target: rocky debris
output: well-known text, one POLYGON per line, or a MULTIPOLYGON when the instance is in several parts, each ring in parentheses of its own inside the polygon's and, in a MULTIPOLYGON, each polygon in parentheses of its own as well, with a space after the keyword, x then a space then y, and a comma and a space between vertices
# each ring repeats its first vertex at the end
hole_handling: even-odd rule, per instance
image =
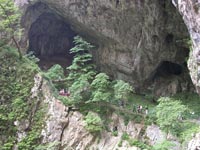
POLYGON ((152 145, 156 144, 163 141, 165 138, 165 134, 161 131, 159 127, 155 125, 151 125, 147 127, 146 131, 146 135, 149 139, 149 144, 152 145))
POLYGON ((25 120, 19 121, 18 120, 14 122, 14 124, 17 128, 17 141, 19 142, 27 135, 25 131, 26 131, 27 128, 28 130, 29 124, 30 124, 28 120, 25 120))
MULTIPOLYGON (((181 65, 185 62, 185 58, 188 57, 188 47, 184 45, 183 39, 188 38, 188 33, 181 17, 170 1, 164 1, 156 0, 152 2, 148 1, 118 1, 120 2, 103 0, 99 1, 65 0, 41 0, 37 2, 37 0, 32 3, 26 5, 24 15, 22 18, 22 24, 25 28, 25 32, 22 41, 22 45, 29 40, 28 33, 35 21, 44 13, 51 13, 59 15, 65 22, 71 26, 74 31, 82 36, 97 47, 98 51, 94 52, 94 60, 100 69, 101 70, 106 72, 112 77, 128 81, 136 87, 140 93, 148 88, 149 79, 159 64, 163 61, 173 62, 181 65)), ((190 82, 190 78, 182 81, 186 82, 190 82)))
POLYGON ((192 47, 188 63, 188 69, 189 67, 191 77, 193 82, 196 87, 196 91, 200 94, 200 72, 199 74, 200 66, 199 62, 200 50, 200 6, 200 2, 197 0, 192 0, 194 1, 188 0, 178 0, 175 5, 178 10, 182 16, 184 21, 187 26, 190 36, 192 43, 192 47))
POLYGON ((200 150, 200 133, 198 133, 197 135, 196 133, 196 137, 195 135, 191 141, 189 141, 188 145, 187 150, 200 150))
POLYGON ((41 88, 43 79, 41 75, 40 74, 36 74, 34 78, 34 85, 32 89, 31 90, 31 94, 32 92, 31 97, 32 98, 38 97, 37 98, 37 99, 41 98, 37 96, 39 96, 40 91, 41 93, 41 88))

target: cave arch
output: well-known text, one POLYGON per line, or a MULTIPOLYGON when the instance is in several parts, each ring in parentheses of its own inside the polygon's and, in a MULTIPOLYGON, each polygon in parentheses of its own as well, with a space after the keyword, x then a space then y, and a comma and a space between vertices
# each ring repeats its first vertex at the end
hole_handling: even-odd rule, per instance
POLYGON ((63 66, 69 66, 66 64, 70 64, 72 60, 72 56, 69 52, 69 51, 73 46, 73 39, 75 35, 75 32, 71 29, 70 25, 65 22, 58 16, 50 12, 45 12, 38 17, 35 22, 33 22, 31 26, 28 34, 29 42, 29 46, 28 51, 32 51, 36 57, 38 57, 40 60, 39 66, 46 67, 46 69, 57 63, 63 66))
POLYGON ((153 81, 158 78, 160 77, 169 78, 171 76, 178 76, 182 74, 184 70, 184 66, 173 62, 167 61, 162 61, 157 67, 153 73, 152 72, 151 80, 153 81))

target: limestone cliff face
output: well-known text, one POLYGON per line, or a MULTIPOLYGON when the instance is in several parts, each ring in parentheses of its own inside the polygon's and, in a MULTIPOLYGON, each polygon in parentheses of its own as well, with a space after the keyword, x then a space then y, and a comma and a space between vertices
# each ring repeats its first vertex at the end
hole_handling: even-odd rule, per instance
MULTIPOLYGON (((124 150, 137 150, 138 148, 129 144, 126 140, 122 140, 122 134, 126 133, 133 139, 137 139, 149 143, 151 146, 165 139, 164 133, 155 125, 145 126, 144 123, 136 123, 132 120, 125 124, 123 117, 118 115, 114 112, 106 118, 110 120, 107 126, 108 127, 98 134, 92 134, 85 128, 84 115, 78 111, 68 111, 68 107, 66 106, 60 101, 53 96, 51 86, 49 86, 49 82, 43 79, 38 73, 35 78, 35 86, 31 89, 32 96, 40 98, 38 100, 47 108, 46 114, 45 114, 43 126, 41 126, 42 131, 41 134, 41 144, 46 144, 59 143, 52 149, 57 150, 66 150, 70 149, 77 150, 87 150, 85 149, 94 150, 92 149, 109 150, 117 149, 124 150), (117 127, 117 135, 113 135, 114 127, 117 127), (40 92, 43 94, 43 97, 37 97, 40 92)), ((23 128, 19 128, 18 139, 20 142, 21 136, 26 137, 26 132, 23 128)), ((175 144, 179 147, 180 144, 175 144)), ((20 127, 23 125, 16 125, 20 127)), ((174 148, 179 150, 180 148, 174 148)))
POLYGON ((196 85, 196 89, 199 94, 200 92, 200 1, 198 0, 192 0, 194 1, 188 0, 179 0, 177 1, 173 0, 174 5, 175 5, 181 14, 190 34, 190 35, 192 42, 192 49, 189 60, 188 66, 190 70, 190 74, 194 84, 196 85))
POLYGON ((153 1, 135 0, 128 0, 124 1, 116 0, 103 0, 99 1, 91 0, 42 0, 29 3, 25 1, 16 0, 16 2, 24 8, 25 12, 21 22, 25 28, 25 35, 21 45, 26 44, 26 41, 32 37, 28 37, 28 33, 32 25, 43 13, 54 13, 71 26, 72 30, 86 38, 87 40, 96 45, 97 50, 94 54, 94 59, 100 70, 104 71, 114 78, 119 78, 128 81, 134 85, 138 91, 154 88, 155 92, 159 95, 164 95, 167 94, 160 91, 158 93, 156 83, 159 84, 164 82, 162 91, 168 91, 168 94, 191 89, 190 79, 187 75, 187 68, 183 65, 189 52, 188 48, 184 41, 189 37, 186 26, 178 12, 170 1, 163 1, 157 0, 153 1), (182 68, 180 73, 176 74, 176 67, 172 64, 178 64, 182 68), (168 68, 166 73, 162 73, 158 68, 168 68), (173 62, 168 66, 162 66, 166 62, 173 62), (171 86, 177 87, 171 90, 171 86), (165 76, 162 74, 168 74, 165 76))

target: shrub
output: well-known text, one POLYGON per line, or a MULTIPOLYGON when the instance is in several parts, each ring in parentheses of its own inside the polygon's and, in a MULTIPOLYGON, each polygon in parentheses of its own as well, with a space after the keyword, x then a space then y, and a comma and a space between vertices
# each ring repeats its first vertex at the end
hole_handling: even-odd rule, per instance
POLYGON ((174 144, 170 141, 165 140, 163 141, 158 143, 154 145, 152 149, 155 150, 171 150, 174 146, 174 144))
POLYGON ((116 85, 115 83, 113 87, 114 89, 114 94, 116 99, 128 100, 127 99, 127 98, 131 91, 132 93, 133 89, 131 85, 130 87, 130 84, 125 82, 122 80, 117 80, 117 81, 116 85))
POLYGON ((98 114, 91 112, 87 112, 89 113, 85 116, 84 120, 85 124, 85 128, 90 132, 92 133, 96 133, 102 131, 103 127, 103 124, 101 119, 98 114))
POLYGON ((163 130, 168 134, 169 132, 174 133, 175 129, 180 127, 180 121, 184 113, 188 110, 186 106, 181 104, 181 102, 176 100, 173 100, 167 97, 163 97, 158 100, 159 102, 159 103, 156 107, 156 112, 157 122, 158 124, 161 128, 163 130))
POLYGON ((104 101, 109 102, 111 98, 111 94, 109 88, 110 88, 110 84, 109 77, 104 73, 100 73, 96 75, 94 80, 93 80, 91 84, 92 90, 92 96, 91 101, 104 101))
POLYGON ((64 73, 63 68, 59 65, 57 64, 53 66, 45 73, 43 74, 51 80, 59 80, 63 78, 64 78, 64 73))

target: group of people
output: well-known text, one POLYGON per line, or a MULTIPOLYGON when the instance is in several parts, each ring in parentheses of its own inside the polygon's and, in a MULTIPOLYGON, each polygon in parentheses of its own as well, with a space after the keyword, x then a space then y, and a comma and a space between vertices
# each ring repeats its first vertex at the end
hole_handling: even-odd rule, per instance
MULTIPOLYGON (((148 106, 143 107, 142 105, 133 105, 133 112, 144 114, 146 114, 147 116, 148 112, 148 106)), ((122 108, 123 108, 127 105, 126 104, 124 100, 120 100, 118 105, 122 108)))
POLYGON ((147 116, 148 112, 148 106, 143 107, 142 105, 137 105, 139 106, 135 105, 133 107, 133 112, 142 113, 146 114, 147 116))
POLYGON ((59 91, 59 95, 64 96, 65 96, 69 97, 70 95, 70 91, 66 89, 62 89, 59 91))

